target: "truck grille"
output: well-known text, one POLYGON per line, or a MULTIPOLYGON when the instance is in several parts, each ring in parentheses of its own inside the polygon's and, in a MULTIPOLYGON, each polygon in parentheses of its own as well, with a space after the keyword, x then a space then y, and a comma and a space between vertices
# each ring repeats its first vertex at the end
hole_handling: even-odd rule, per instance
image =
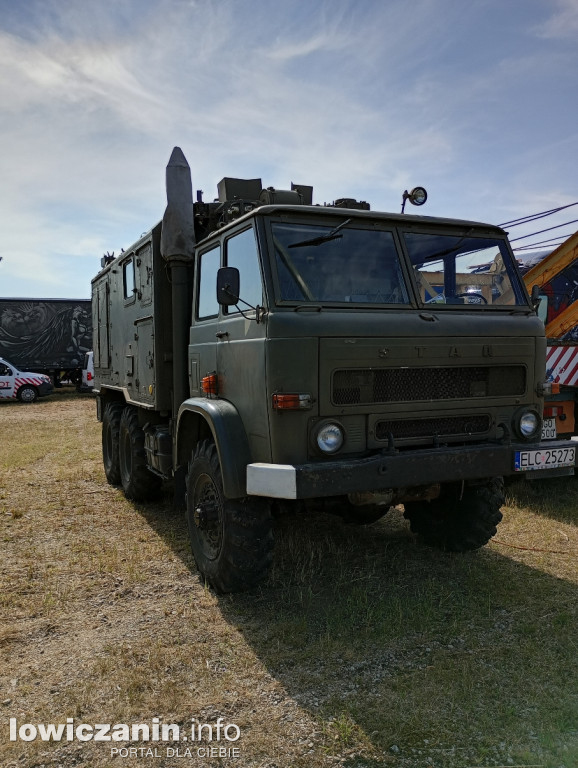
POLYGON ((421 401, 433 401, 481 397, 514 396, 524 394, 526 387, 526 368, 521 365, 487 367, 410 368, 392 369, 358 369, 338 370, 333 373, 332 400, 334 405, 359 405, 381 403, 421 401))
POLYGON ((421 438, 437 436, 441 437, 480 434, 487 432, 491 424, 490 415, 476 415, 472 416, 444 417, 432 419, 380 421, 375 425, 375 439, 380 440, 387 440, 390 432, 394 439, 421 438))

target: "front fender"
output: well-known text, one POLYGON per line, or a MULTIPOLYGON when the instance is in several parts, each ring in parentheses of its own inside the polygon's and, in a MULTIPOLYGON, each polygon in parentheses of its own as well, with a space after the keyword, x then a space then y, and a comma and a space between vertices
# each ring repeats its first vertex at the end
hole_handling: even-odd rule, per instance
POLYGON ((235 407, 228 401, 203 398, 191 398, 184 401, 179 408, 177 420, 176 456, 181 457, 180 445, 187 442, 187 422, 191 414, 195 414, 195 419, 202 419, 210 430, 217 449, 221 469, 224 493, 227 498, 240 498, 246 496, 246 467, 252 461, 247 437, 241 417, 235 407))

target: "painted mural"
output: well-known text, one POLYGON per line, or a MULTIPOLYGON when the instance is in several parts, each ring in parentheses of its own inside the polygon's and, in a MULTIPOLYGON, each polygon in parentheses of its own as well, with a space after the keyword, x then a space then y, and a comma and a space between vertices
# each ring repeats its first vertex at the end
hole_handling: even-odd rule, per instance
POLYGON ((10 299, 0 299, 0 355, 21 369, 33 370, 37 368, 75 368, 81 366, 85 352, 92 349, 91 301, 10 299))

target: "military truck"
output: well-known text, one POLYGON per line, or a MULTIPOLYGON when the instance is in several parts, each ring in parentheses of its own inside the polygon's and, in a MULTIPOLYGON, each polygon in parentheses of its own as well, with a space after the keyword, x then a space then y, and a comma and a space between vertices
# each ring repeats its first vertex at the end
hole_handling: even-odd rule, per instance
POLYGON ((55 386, 60 386, 62 381, 68 380, 80 387, 85 353, 92 348, 92 321, 90 299, 70 299, 0 298, 0 354, 20 369, 50 376, 55 386))
POLYGON ((369 204, 343 197, 329 205, 312 205, 312 187, 292 184, 288 191, 262 187, 261 180, 222 179, 215 202, 193 201, 189 167, 179 147, 174 149, 167 170, 167 207, 162 222, 116 258, 105 257, 93 284, 94 365, 105 474, 110 483, 121 485, 127 498, 146 501, 158 493, 164 480, 173 482, 176 501, 185 507, 193 553, 202 576, 219 592, 249 588, 265 576, 272 557, 272 515, 280 511, 320 507, 338 513, 350 523, 369 524, 402 502, 412 530, 428 544, 455 552, 477 549, 490 541, 502 516, 503 475, 539 473, 543 476, 574 473, 575 449, 571 442, 541 443, 545 345, 544 331, 517 271, 506 233, 495 226, 467 221, 371 211, 369 204), (476 264, 492 259, 495 269, 487 275, 471 274, 476 264))

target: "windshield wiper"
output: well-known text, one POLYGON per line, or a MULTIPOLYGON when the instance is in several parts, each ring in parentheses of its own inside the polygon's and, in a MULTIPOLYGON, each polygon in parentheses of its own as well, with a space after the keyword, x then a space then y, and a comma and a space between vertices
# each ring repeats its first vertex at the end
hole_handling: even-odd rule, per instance
POLYGON ((343 234, 337 234, 341 229, 351 222, 351 217, 327 233, 311 239, 288 245, 288 248, 295 248, 309 246, 317 246, 331 240, 341 238, 343 234))

